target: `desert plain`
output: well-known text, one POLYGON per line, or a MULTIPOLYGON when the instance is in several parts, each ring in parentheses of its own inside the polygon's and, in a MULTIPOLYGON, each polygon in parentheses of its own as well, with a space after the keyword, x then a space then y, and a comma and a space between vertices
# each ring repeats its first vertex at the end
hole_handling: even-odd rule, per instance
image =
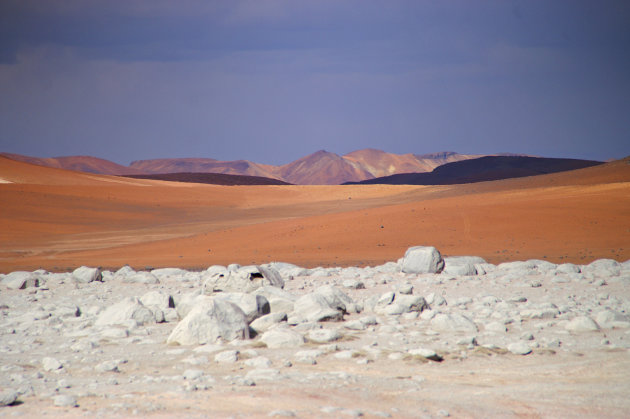
POLYGON ((627 417, 630 413, 630 317, 630 159, 575 171, 525 178, 452 186, 211 186, 103 176, 42 167, 0 158, 0 272, 26 271, 19 287, 1 287, 0 298, 2 329, 0 337, 2 391, 17 398, 0 415, 50 416, 333 417, 627 417), (264 282, 255 290, 220 289, 248 316, 246 326, 263 323, 248 336, 177 341, 171 337, 191 312, 190 300, 206 304, 221 296, 212 281, 252 274, 251 266, 262 266, 281 277, 283 289, 264 282), (444 271, 424 272, 405 269, 404 253, 412 246, 435 246, 445 261, 444 271), (326 316, 311 315, 312 301, 330 302, 326 316), (74 270, 82 265, 96 268, 88 279, 74 270), (246 309, 252 294, 264 297, 256 300, 252 312, 246 309), (129 316, 111 320, 111 309, 129 316))

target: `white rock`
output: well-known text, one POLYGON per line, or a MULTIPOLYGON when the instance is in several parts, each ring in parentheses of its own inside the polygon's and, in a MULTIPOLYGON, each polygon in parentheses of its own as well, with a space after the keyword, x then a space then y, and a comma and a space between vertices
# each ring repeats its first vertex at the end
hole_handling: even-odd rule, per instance
POLYGON ((220 338, 229 341, 236 339, 244 339, 249 338, 249 330, 246 316, 240 308, 227 301, 206 296, 197 297, 196 303, 187 315, 178 324, 168 338, 166 343, 188 345, 214 343, 220 338))
POLYGON ((183 374, 183 378, 187 380, 196 380, 200 378, 204 375, 204 371, 197 369, 187 369, 189 370, 185 370, 183 374))
POLYGON ((92 268, 83 266, 74 270, 72 274, 75 280, 76 281, 82 283, 88 283, 96 281, 101 281, 102 279, 101 272, 100 268, 92 268))
POLYGON ((574 332, 581 332, 594 331, 599 329, 598 325, 591 318, 587 316, 579 316, 569 321, 565 326, 566 330, 574 332))
POLYGON ((254 330, 257 333, 262 333, 267 330, 272 326, 280 323, 287 320, 287 314, 283 312, 273 312, 258 318, 250 323, 250 328, 254 330))
POLYGON ((58 395, 53 397, 53 403, 55 406, 62 407, 76 407, 78 406, 77 401, 75 397, 70 395, 58 395))
POLYGON ((96 326, 100 326, 122 324, 122 325, 127 324, 129 320, 134 320, 138 325, 142 325, 146 323, 153 323, 155 320, 155 316, 153 312, 142 304, 138 298, 128 297, 109 307, 99 315, 95 323, 96 326))
POLYGON ((245 365, 255 368, 268 368, 272 365, 271 361, 267 358, 263 356, 260 356, 245 360, 245 365))
POLYGON ((162 309, 174 308, 175 306, 174 300, 172 296, 160 291, 154 290, 146 293, 142 296, 140 298, 141 303, 146 306, 156 306, 162 309))
POLYGON ((234 363, 238 361, 240 352, 236 350, 227 350, 216 354, 214 358, 215 362, 222 363, 234 363))
POLYGON ((456 256, 454 257, 448 257, 444 258, 444 268, 443 273, 450 275, 458 276, 462 276, 477 275, 476 264, 484 264, 487 262, 482 258, 474 256, 456 256))
POLYGON ((595 320, 598 325, 603 328, 630 328, 630 316, 607 309, 598 312, 595 316, 595 320))
POLYGON ((351 298, 338 289, 329 285, 320 287, 312 293, 304 295, 297 300, 294 305, 294 310, 289 317, 289 323, 294 324, 307 322, 330 321, 339 321, 343 319, 343 315, 347 313, 359 313, 360 309, 351 298))
POLYGON ((507 348, 509 352, 519 355, 526 355, 532 352, 531 348, 527 343, 522 341, 520 341, 509 344, 507 348))
POLYGON ((39 278, 37 275, 30 272, 22 271, 16 271, 8 274, 3 278, 1 282, 6 288, 14 290, 20 289, 24 289, 28 287, 38 287, 40 282, 39 278))
POLYGON ((460 314, 455 313, 451 314, 443 313, 437 313, 430 322, 432 330, 447 332, 477 332, 478 329, 474 322, 468 318, 460 314))
POLYGON ((261 341, 266 344, 268 348, 282 348, 302 346, 305 342, 304 337, 299 333, 287 328, 276 327, 276 328, 266 331, 261 337, 261 341))
POLYGON ((245 313, 248 323, 250 323, 258 318, 270 313, 270 305, 267 299, 262 295, 231 292, 222 292, 220 293, 214 294, 214 297, 220 299, 231 302, 237 306, 245 313))
POLYGON ((109 360, 110 361, 105 361, 98 364, 94 367, 97 372, 119 372, 118 362, 117 361, 109 360))
POLYGON ((42 366, 45 371, 52 371, 60 369, 63 367, 62 363, 56 359, 51 357, 46 357, 42 359, 42 366))
POLYGON ((333 329, 316 329, 310 331, 308 335, 309 340, 318 343, 326 343, 336 341, 342 337, 341 333, 337 330, 333 329))
POLYGON ((5 406, 9 406, 16 402, 19 396, 18 392, 14 391, 10 389, 6 389, 0 392, 0 407, 5 406))
POLYGON ((407 273, 419 274, 426 273, 440 273, 444 268, 444 261, 440 253, 436 248, 428 246, 416 246, 408 249, 403 258, 401 268, 402 272, 407 273))
POLYGON ((141 272, 137 272, 123 277, 123 282, 130 283, 156 284, 160 282, 157 277, 149 272, 143 271, 141 272))

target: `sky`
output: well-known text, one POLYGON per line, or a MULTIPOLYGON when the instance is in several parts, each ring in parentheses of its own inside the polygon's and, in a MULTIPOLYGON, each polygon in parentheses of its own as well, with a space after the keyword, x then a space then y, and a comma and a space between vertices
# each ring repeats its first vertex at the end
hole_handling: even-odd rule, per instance
POLYGON ((375 148, 398 154, 449 151, 478 154, 505 152, 601 160, 630 156, 630 2, 626 0, 498 0, 382 1, 360 0, 122 0, 118 1, 52 0, 1 0, 0 5, 0 151, 37 156, 93 155, 123 164, 142 159, 173 157, 207 157, 222 160, 244 159, 267 164, 284 164, 323 148, 341 155, 358 149, 375 148))

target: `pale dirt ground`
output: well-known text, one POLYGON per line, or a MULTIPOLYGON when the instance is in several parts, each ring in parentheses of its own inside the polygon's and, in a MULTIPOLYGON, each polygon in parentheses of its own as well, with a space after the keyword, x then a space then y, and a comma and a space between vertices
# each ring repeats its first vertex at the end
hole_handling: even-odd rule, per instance
MULTIPOLYGON (((430 333, 428 321, 394 316, 377 315, 380 324, 364 331, 353 331, 342 328, 344 323, 321 323, 324 328, 339 329, 344 336, 337 344, 337 351, 355 349, 359 355, 349 360, 335 359, 334 352, 318 357, 316 365, 301 364, 294 356, 297 351, 324 347, 313 342, 297 348, 269 349, 256 340, 226 344, 210 353, 195 352, 198 346, 169 346, 164 343, 175 323, 155 324, 141 327, 125 339, 101 339, 96 350, 80 353, 68 350, 71 344, 84 338, 50 329, 41 333, 2 334, 2 347, 14 348, 21 345, 24 351, 3 351, 1 364, 17 366, 3 369, 5 374, 17 373, 32 377, 42 371, 41 378, 31 378, 35 394, 20 398, 22 404, 0 409, 0 415, 67 417, 101 416, 108 417, 225 417, 262 418, 277 410, 289 410, 299 417, 351 417, 351 410, 359 410, 365 418, 388 414, 395 418, 441 417, 445 410, 453 417, 555 418, 560 417, 624 418, 630 413, 630 329, 604 329, 591 332, 567 332, 562 326, 564 315, 555 320, 531 319, 509 326, 506 334, 484 331, 482 324, 478 333, 430 333), (233 380, 254 369, 244 364, 248 348, 271 360, 273 368, 280 371, 281 377, 270 381, 256 380, 256 386, 245 386, 233 380), (535 336, 533 353, 525 356, 512 354, 504 350, 486 350, 482 345, 491 344, 504 348, 528 330, 535 336), (387 355, 415 347, 432 348, 446 359, 440 363, 406 357, 400 360, 390 360, 387 355), (189 390, 181 374, 189 368, 201 369, 210 380, 207 389, 189 390), (214 353, 229 349, 239 349, 244 356, 235 364, 220 364, 213 361, 214 353), (125 359, 118 373, 95 373, 94 364, 111 359, 125 359), (74 394, 79 407, 53 407, 51 397, 57 394, 74 394), (40 361, 46 355, 62 360, 64 368, 56 372, 43 372, 40 361), (457 341, 475 334, 480 345, 473 348, 460 345, 457 341), (71 383, 72 388, 55 390, 57 381, 64 378, 71 383), (546 343, 553 339, 562 341, 559 347, 547 348, 546 343), (191 365, 188 360, 204 356, 208 358, 191 365), (384 330, 388 326, 396 327, 396 332, 384 330), (291 368, 284 365, 286 360, 293 361, 291 368)), ((382 274, 390 282, 356 290, 343 289, 356 301, 394 289, 403 283, 413 283, 415 295, 440 294, 452 305, 460 297, 479 298, 489 294, 505 301, 513 297, 525 297, 532 303, 577 301, 578 306, 605 306, 630 299, 627 282, 610 280, 604 287, 583 282, 553 283, 551 278, 533 275, 522 281, 504 282, 487 278, 446 280, 440 283, 401 274, 382 274), (532 281, 540 281, 542 286, 534 288, 528 285, 532 281)), ((49 285, 49 290, 32 291, 20 290, 0 293, 0 302, 26 313, 38 305, 78 303, 83 308, 95 303, 107 306, 126 296, 138 296, 155 288, 174 295, 194 290, 194 285, 168 280, 158 285, 128 284, 114 281, 105 283, 49 285), (30 308, 19 301, 32 301, 30 308)), ((325 283, 339 284, 341 279, 334 277, 300 277, 288 282, 284 289, 299 296, 325 283)), ((347 315, 346 322, 370 313, 347 315)), ((66 324, 72 329, 72 318, 66 324)))

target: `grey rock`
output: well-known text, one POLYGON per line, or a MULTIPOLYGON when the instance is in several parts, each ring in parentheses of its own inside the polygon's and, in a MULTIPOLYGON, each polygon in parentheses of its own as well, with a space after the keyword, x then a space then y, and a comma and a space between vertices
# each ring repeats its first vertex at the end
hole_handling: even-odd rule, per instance
POLYGON ((216 354, 214 358, 215 362, 222 363, 234 363, 238 361, 240 352, 236 350, 229 350, 221 352, 220 352, 216 354))
POLYGON ((574 332, 583 332, 594 331, 599 329, 598 325, 590 317, 586 316, 578 316, 568 322, 565 326, 566 330, 574 332))
POLYGON ((72 274, 74 280, 80 283, 88 283, 96 281, 102 281, 101 268, 94 268, 83 266, 74 270, 72 274))
POLYGON ((219 272, 211 274, 206 273, 203 285, 204 293, 209 293, 222 291, 225 292, 240 292, 249 293, 263 286, 273 286, 281 288, 284 287, 284 282, 278 272, 274 269, 270 267, 256 266, 239 267, 238 270, 229 270, 225 273, 219 272))
POLYGON ((202 295, 202 290, 197 290, 190 293, 183 294, 178 298, 174 298, 175 302, 175 307, 179 317, 183 319, 192 309, 196 303, 198 298, 202 295))
POLYGON ((271 362, 268 358, 262 356, 259 356, 245 360, 245 365, 255 368, 267 368, 271 367, 272 363, 271 362))
POLYGON ((426 302, 423 297, 411 295, 395 295, 394 300, 389 304, 385 306, 380 305, 380 300, 374 310, 378 313, 393 315, 398 315, 411 312, 420 312, 429 306, 426 302))
POLYGON ((196 380, 200 378, 204 375, 203 371, 199 369, 186 369, 183 374, 183 378, 187 380, 196 380))
POLYGON ((58 395, 53 397, 53 403, 55 406, 62 407, 78 407, 78 405, 76 397, 69 395, 58 395))
POLYGON ((405 254, 402 261, 401 268, 402 272, 407 273, 419 274, 428 273, 440 273, 444 268, 444 261, 440 253, 436 248, 429 246, 416 246, 408 249, 405 254))
POLYGON ((507 327, 503 323, 496 321, 492 322, 490 322, 484 325, 484 329, 489 332, 498 333, 503 333, 507 332, 507 327))
POLYGON ((315 292, 300 297, 294 304, 294 312, 289 315, 289 323, 294 324, 307 322, 330 321, 338 321, 342 320, 344 314, 360 312, 360 307, 348 296, 338 289, 329 285, 318 288, 315 292))
POLYGON ((141 296, 139 300, 143 305, 148 306, 156 306, 162 309, 174 308, 175 306, 174 300, 172 296, 160 291, 154 290, 148 292, 141 296))
POLYGON ((314 329, 309 332, 308 337, 309 340, 318 343, 326 343, 335 341, 341 339, 342 335, 338 330, 332 329, 314 329))
POLYGON ((250 323, 250 328, 258 333, 262 333, 274 325, 282 322, 287 320, 287 314, 282 312, 277 312, 273 313, 270 313, 259 318, 250 323))
POLYGON ((14 290, 23 289, 30 287, 38 287, 40 283, 39 276, 33 273, 24 271, 16 271, 8 274, 3 278, 1 282, 6 288, 14 290))
POLYGON ((123 325, 128 324, 129 319, 135 321, 138 325, 142 325, 146 323, 153 323, 155 320, 155 316, 153 312, 142 304, 138 298, 128 297, 109 307, 99 315, 95 323, 96 326, 100 326, 121 324, 123 325))
POLYGON ((444 268, 443 273, 450 275, 458 276, 477 275, 476 265, 483 264, 487 262, 482 258, 474 256, 456 256, 454 257, 448 257, 444 258, 444 268))
POLYGON ((526 355, 531 353, 532 351, 531 347, 525 342, 523 341, 520 341, 509 344, 507 348, 509 352, 519 355, 526 355))
POLYGON ((51 357, 46 357, 42 359, 42 366, 45 371, 52 371, 60 369, 63 367, 62 363, 56 359, 51 357))
POLYGON ((161 268, 157 269, 151 270, 151 274, 159 280, 176 279, 176 280, 185 278, 188 273, 186 270, 178 268, 161 268))
POLYGON ((258 295, 242 293, 221 292, 214 295, 216 298, 231 302, 240 308, 245 313, 248 323, 249 323, 260 317, 270 313, 270 305, 267 299, 262 295, 258 295))
POLYGON ((0 393, 0 407, 6 406, 10 406, 11 405, 17 401, 19 394, 15 391, 10 389, 6 389, 1 392, 0 393))
POLYGON ((110 360, 108 361, 104 361, 98 364, 94 367, 95 371, 100 372, 119 372, 119 363, 116 361, 110 360))
POLYGON ((437 313, 430 322, 432 330, 448 332, 477 332, 478 329, 474 322, 468 318, 460 314, 455 313, 451 314, 445 313, 437 313))
POLYGON ((266 344, 268 348, 282 348, 302 346, 305 342, 304 337, 299 333, 287 328, 276 327, 276 328, 269 330, 262 335, 261 341, 266 344))
POLYGON ((137 272, 123 277, 123 282, 130 283, 156 284, 160 283, 159 282, 158 278, 150 272, 143 271, 141 272, 137 272))
POLYGON ((236 339, 249 339, 249 330, 246 316, 238 306, 224 300, 206 296, 200 296, 191 310, 178 324, 167 339, 167 344, 175 344, 188 345, 214 343, 220 338, 229 341, 236 339))
POLYGON ((594 319, 599 326, 603 328, 630 328, 630 316, 609 309, 605 309, 596 313, 594 319))

